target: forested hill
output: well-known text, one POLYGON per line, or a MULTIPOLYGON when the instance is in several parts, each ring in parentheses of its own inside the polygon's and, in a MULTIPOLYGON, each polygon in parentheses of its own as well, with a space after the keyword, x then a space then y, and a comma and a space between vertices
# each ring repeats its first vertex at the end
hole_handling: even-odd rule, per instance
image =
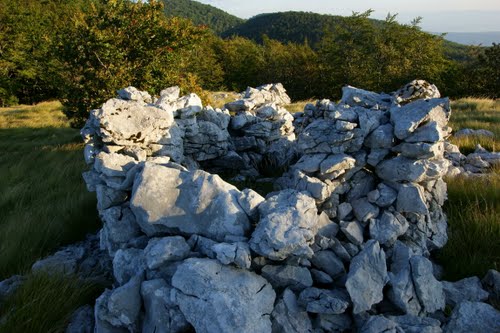
MULTIPOLYGON (((197 25, 206 25, 219 35, 225 38, 236 36, 244 37, 261 43, 264 35, 272 39, 285 43, 292 42, 302 44, 305 40, 313 47, 323 38, 325 31, 332 31, 344 18, 340 16, 307 12, 293 12, 295 11, 261 14, 246 20, 237 17, 215 7, 192 0, 164 0, 166 16, 178 16, 191 19, 197 25)), ((466 57, 467 47, 453 42, 445 41, 446 55, 451 59, 462 60, 466 57)), ((382 25, 384 21, 372 20, 375 25, 382 25)))
POLYGON ((325 30, 330 30, 342 19, 338 16, 320 14, 308 12, 291 12, 281 12, 277 13, 261 14, 251 18, 240 25, 221 33, 223 37, 229 37, 235 35, 245 37, 260 42, 262 41, 262 36, 266 34, 269 38, 285 42, 303 43, 306 39, 312 46, 320 41, 325 30))
POLYGON ((246 21, 242 19, 210 5, 203 4, 199 2, 190 0, 163 0, 165 9, 166 16, 177 16, 187 18, 192 20, 195 25, 206 25, 216 32, 218 34, 220 34, 227 30, 235 27, 243 23, 246 21))

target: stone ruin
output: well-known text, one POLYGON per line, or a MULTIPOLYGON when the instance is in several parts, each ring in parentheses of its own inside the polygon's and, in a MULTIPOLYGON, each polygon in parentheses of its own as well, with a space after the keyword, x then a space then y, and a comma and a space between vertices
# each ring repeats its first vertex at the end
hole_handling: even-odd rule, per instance
POLYGON ((281 83, 247 89, 237 101, 229 103, 222 110, 204 106, 196 94, 181 97, 177 86, 164 90, 158 99, 131 87, 119 91, 119 98, 110 99, 99 109, 93 110, 82 132, 85 142, 85 160, 90 169, 83 174, 89 190, 96 192, 103 227, 99 235, 100 247, 112 257, 113 289, 107 289, 96 301, 94 310, 87 308, 76 314, 71 332, 84 332, 83 317, 95 321, 95 332, 291 332, 462 332, 499 330, 500 314, 485 301, 499 296, 500 278, 498 272, 492 270, 482 283, 477 276, 454 283, 439 281, 439 269, 429 258, 430 252, 444 246, 447 240, 447 222, 442 207, 447 195, 443 176, 459 167, 444 156, 454 149, 445 141, 452 131, 447 125, 451 113, 449 99, 441 97, 436 87, 424 81, 415 81, 391 94, 380 94, 345 86, 340 103, 322 99, 292 116, 284 107, 291 101, 281 83), (260 180, 268 168, 286 171, 273 180, 275 191, 263 196, 251 189, 240 190, 214 173, 237 180, 260 180), (444 316, 446 305, 453 309, 451 317, 444 316))

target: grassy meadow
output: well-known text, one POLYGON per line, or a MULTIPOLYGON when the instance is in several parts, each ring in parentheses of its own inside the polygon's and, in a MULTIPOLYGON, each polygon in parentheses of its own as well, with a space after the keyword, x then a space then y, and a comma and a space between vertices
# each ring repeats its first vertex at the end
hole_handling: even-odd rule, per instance
POLYGON ((87 192, 80 173, 85 167, 82 157, 83 146, 78 131, 69 127, 67 120, 61 111, 60 102, 47 102, 32 106, 22 106, 0 109, 0 281, 15 274, 27 274, 27 281, 13 297, 0 307, 0 316, 10 313, 6 320, 0 323, 0 332, 63 332, 69 318, 77 307, 93 301, 102 288, 83 282, 71 277, 52 277, 28 274, 33 263, 38 259, 54 252, 61 246, 83 240, 88 232, 95 232, 100 224, 97 216, 95 195, 87 192))
MULTIPOLYGON (((88 232, 96 231, 100 224, 96 211, 95 194, 87 192, 80 173, 85 169, 82 153, 83 145, 77 130, 70 128, 58 102, 47 102, 32 106, 22 106, 0 109, 0 206, 0 280, 15 274, 27 274, 27 282, 0 310, 0 316, 10 313, 6 321, 0 323, 0 332, 63 332, 69 317, 76 308, 84 304, 91 303, 103 288, 70 278, 28 274, 31 266, 36 260, 53 252, 60 246, 83 239, 88 232)), ((490 268, 500 269, 500 168, 496 167, 492 174, 479 180, 462 178, 448 179, 449 199, 445 206, 449 219, 449 243, 435 255, 439 263, 444 266, 446 279, 453 280, 472 275, 482 276, 490 268)), ((462 99, 454 102, 451 124, 454 130, 467 127, 488 129, 496 133, 496 139, 471 138, 452 141, 466 151, 471 151, 478 142, 488 149, 498 148, 500 109, 500 102, 480 99, 462 99)), ((311 101, 294 103, 289 109, 293 112, 300 111, 306 103, 311 101)), ((219 105, 226 102, 223 97, 218 99, 219 105)))

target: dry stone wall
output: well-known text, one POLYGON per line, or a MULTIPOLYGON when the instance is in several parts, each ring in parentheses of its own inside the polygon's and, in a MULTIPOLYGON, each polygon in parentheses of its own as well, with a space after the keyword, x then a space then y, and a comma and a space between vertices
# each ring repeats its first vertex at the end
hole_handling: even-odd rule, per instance
POLYGON ((447 240, 447 225, 442 206, 446 198, 446 185, 442 178, 453 164, 445 156, 446 139, 451 130, 447 125, 451 112, 448 98, 440 98, 437 88, 424 81, 415 81, 393 94, 379 94, 345 86, 340 103, 322 100, 293 116, 284 107, 290 100, 281 84, 246 89, 240 100, 227 104, 223 110, 204 107, 196 94, 180 97, 178 87, 168 88, 156 99, 131 87, 119 91, 119 98, 109 100, 99 109, 92 111, 82 134, 86 142, 85 157, 90 169, 84 175, 89 190, 96 192, 103 227, 100 233, 101 248, 113 259, 114 288, 106 290, 97 300, 94 310, 96 332, 247 332, 456 332, 463 322, 470 322, 471 313, 481 307, 484 320, 475 327, 498 329, 500 314, 485 302, 488 295, 477 281, 444 284, 435 277, 433 263, 428 259, 430 251, 443 247, 447 240), (239 177, 260 177, 263 164, 289 170, 274 182, 276 191, 264 197, 250 189, 240 190, 212 172, 239 171, 239 177), (450 320, 444 315, 445 305, 456 307, 450 320))

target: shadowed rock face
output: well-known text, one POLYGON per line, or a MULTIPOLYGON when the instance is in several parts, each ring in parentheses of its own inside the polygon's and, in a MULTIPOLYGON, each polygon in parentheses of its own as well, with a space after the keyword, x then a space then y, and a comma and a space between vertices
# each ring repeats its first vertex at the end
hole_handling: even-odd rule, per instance
MULTIPOLYGON (((448 135, 449 101, 440 97, 436 87, 423 81, 414 81, 393 94, 379 94, 347 86, 340 104, 323 99, 292 116, 284 107, 290 100, 281 84, 250 88, 223 110, 204 107, 195 94, 180 97, 177 87, 165 89, 157 100, 131 86, 119 92, 120 99, 112 99, 92 113, 82 133, 86 141, 85 156, 89 169, 84 175, 89 189, 97 192, 99 212, 104 223, 100 239, 102 248, 113 257, 113 270, 116 287, 100 296, 94 311, 96 332, 180 332, 191 329, 201 332, 308 332, 355 330, 366 332, 440 332, 445 302, 454 306, 465 301, 486 299, 485 293, 478 299, 470 296, 478 291, 478 283, 444 284, 434 277, 429 252, 446 244, 446 218, 441 208, 446 198, 446 185, 442 179, 451 164, 444 156, 460 153, 444 141, 448 135), (276 189, 265 198, 253 190, 239 190, 214 173, 238 173, 237 180, 258 179, 263 171, 270 175, 284 169, 284 173, 273 181, 276 189)), ((78 251, 66 251, 62 259, 50 259, 45 262, 49 267, 77 267, 81 260, 78 251)), ((466 306, 455 314, 449 328, 471 320, 466 306)), ((481 168, 491 156, 479 150, 470 160, 481 168)), ((488 278, 488 290, 494 289, 496 279, 488 278)))

